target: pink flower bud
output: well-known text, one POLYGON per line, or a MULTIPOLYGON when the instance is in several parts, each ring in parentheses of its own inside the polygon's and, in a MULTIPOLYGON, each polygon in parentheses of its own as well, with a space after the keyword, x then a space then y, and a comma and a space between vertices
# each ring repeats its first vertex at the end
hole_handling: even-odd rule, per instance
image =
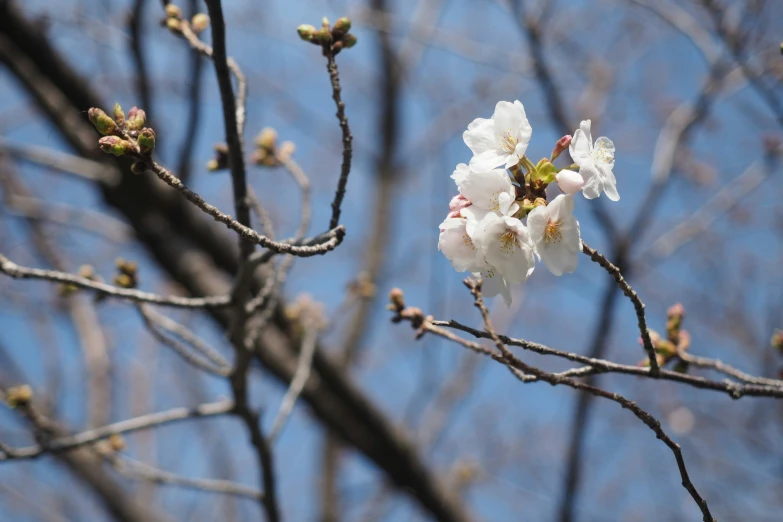
POLYGON ((472 203, 460 194, 453 197, 449 205, 449 212, 447 217, 461 217, 460 211, 464 208, 466 208, 472 205, 472 203))
POLYGON ((555 177, 557 183, 559 187, 565 194, 572 195, 580 191, 584 184, 584 179, 579 173, 565 169, 559 172, 555 177))
POLYGON ((551 155, 550 161, 554 161, 564 150, 568 148, 572 140, 572 135, 565 135, 557 141, 551 155))

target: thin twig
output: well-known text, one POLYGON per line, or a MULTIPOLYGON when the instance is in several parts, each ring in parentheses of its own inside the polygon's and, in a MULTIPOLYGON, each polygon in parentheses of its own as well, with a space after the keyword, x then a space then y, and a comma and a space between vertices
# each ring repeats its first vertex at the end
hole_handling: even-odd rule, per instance
POLYGON ((234 407, 233 401, 225 400, 217 402, 203 404, 192 408, 182 407, 160 412, 152 413, 71 435, 55 438, 42 445, 31 446, 5 451, 5 456, 0 456, 0 461, 14 459, 35 458, 48 452, 61 452, 87 445, 112 436, 155 427, 173 422, 194 418, 220 415, 230 413, 234 407))
POLYGON ((343 157, 340 175, 334 198, 332 204, 332 213, 329 228, 334 229, 339 223, 342 202, 345 195, 347 183, 351 168, 352 154, 352 137, 347 118, 345 115, 345 105, 341 98, 341 88, 339 80, 339 71, 333 54, 329 51, 325 50, 327 61, 327 68, 330 78, 332 90, 332 97, 335 103, 337 109, 336 116, 339 122, 342 133, 343 153, 343 157))
POLYGON ((315 326, 310 326, 305 331, 296 371, 288 389, 281 403, 280 407, 269 434, 268 439, 270 445, 273 444, 278 435, 282 432, 293 410, 298 397, 308 380, 311 370, 313 357, 317 343, 317 330, 315 326))
POLYGON ((245 239, 279 254, 290 254, 299 257, 308 257, 316 255, 322 255, 332 250, 341 243, 345 233, 345 227, 341 225, 331 229, 325 234, 323 242, 309 246, 297 246, 288 242, 276 242, 271 240, 219 210, 218 208, 206 202, 202 197, 191 190, 167 169, 152 161, 147 166, 163 181, 183 194, 186 199, 219 222, 223 223, 230 229, 236 232, 245 239))
MULTIPOLYGON (((683 487, 687 490, 702 512, 704 522, 714 522, 706 502, 700 495, 691 481, 683 458, 681 449, 663 430, 659 421, 632 401, 619 394, 609 392, 562 375, 550 373, 527 364, 512 354, 505 346, 502 339, 495 331, 481 293, 481 282, 470 279, 466 279, 465 283, 473 295, 476 307, 480 310, 484 323, 484 328, 500 353, 491 351, 491 357, 511 369, 513 373, 524 381, 529 381, 525 376, 530 376, 553 385, 565 385, 617 403, 622 407, 629 410, 656 434, 657 438, 663 441, 672 452, 676 460, 683 487)), ((432 328, 431 320, 425 319, 417 329, 436 333, 432 328)), ((404 314, 399 310, 395 318, 405 319, 404 314)), ((477 347, 473 350, 485 353, 483 349, 477 347)), ((465 341, 459 344, 478 344, 465 341)))
POLYGON ((583 242, 582 245, 582 251, 603 268, 614 278, 618 286, 622 291, 631 301, 633 305, 637 316, 638 326, 643 344, 644 349, 648 356, 650 367, 650 376, 657 377, 660 370, 653 345, 647 328, 644 310, 645 306, 637 294, 622 276, 619 268, 614 265, 602 255, 583 242))
POLYGON ((171 319, 156 312, 143 304, 138 304, 137 308, 149 332, 161 343, 171 348, 187 362, 204 371, 224 377, 228 376, 231 370, 230 363, 204 341, 184 326, 171 319), (159 327, 179 337, 210 361, 205 360, 193 353, 185 345, 174 339, 168 337, 158 330, 159 327))
MULTIPOLYGON (((725 393, 735 400, 745 396, 753 396, 783 398, 783 381, 753 377, 722 363, 721 368, 736 372, 732 375, 749 384, 741 384, 731 381, 714 381, 701 377, 664 369, 660 369, 659 379, 683 383, 697 388, 718 391, 725 393), (746 379, 738 377, 741 373, 746 379)), ((543 355, 550 355, 586 365, 591 370, 579 369, 579 374, 583 376, 594 374, 614 373, 646 377, 652 377, 650 368, 619 364, 603 359, 594 358, 556 349, 541 344, 519 339, 498 335, 504 344, 515 346, 543 355)), ((479 338, 490 338, 489 333, 469 327, 453 320, 449 321, 431 320, 429 324, 436 328, 444 327, 457 329, 479 338)), ((439 331, 440 336, 456 342, 461 338, 452 334, 448 337, 439 331)), ((704 364, 704 367, 711 367, 717 369, 715 364, 704 364)), ((486 354, 486 347, 481 350, 473 350, 486 354)))
POLYGON ((37 279, 72 285, 81 288, 97 291, 100 295, 104 295, 126 299, 136 302, 143 302, 160 305, 187 308, 224 307, 230 305, 230 296, 226 295, 193 298, 174 296, 165 296, 137 290, 117 287, 88 279, 72 274, 59 271, 24 267, 12 262, 0 253, 0 272, 16 279, 37 279))
POLYGON ((195 478, 187 477, 163 470, 137 460, 113 454, 103 456, 118 473, 128 478, 147 481, 158 484, 162 484, 209 492, 224 494, 260 500, 264 495, 261 491, 245 485, 227 480, 195 478))

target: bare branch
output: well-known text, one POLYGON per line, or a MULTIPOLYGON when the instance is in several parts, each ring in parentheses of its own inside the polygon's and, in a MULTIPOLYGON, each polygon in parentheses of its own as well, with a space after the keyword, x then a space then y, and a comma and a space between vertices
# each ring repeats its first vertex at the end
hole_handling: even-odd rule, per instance
POLYGON ((582 241, 582 251, 607 271, 615 280, 618 286, 631 301, 634 307, 636 314, 640 333, 644 348, 648 356, 651 371, 650 372, 651 376, 656 377, 659 373, 659 367, 654 349, 646 323, 644 309, 644 305, 636 293, 623 277, 619 268, 614 265, 598 252, 582 241))
POLYGON ((29 446, 12 450, 6 447, 5 456, 0 456, 0 461, 14 459, 35 458, 49 452, 59 452, 71 450, 112 436, 155 427, 187 419, 220 415, 230 413, 234 407, 233 401, 226 400, 217 402, 203 404, 192 408, 182 407, 141 416, 71 435, 55 438, 42 445, 29 446))
POLYGON ((137 302, 143 302, 167 306, 189 308, 224 307, 230 305, 230 295, 193 298, 170 296, 165 296, 137 290, 117 287, 60 271, 24 267, 12 262, 0 253, 0 272, 16 279, 37 279, 66 284, 97 291, 100 295, 104 295, 131 300, 137 302))

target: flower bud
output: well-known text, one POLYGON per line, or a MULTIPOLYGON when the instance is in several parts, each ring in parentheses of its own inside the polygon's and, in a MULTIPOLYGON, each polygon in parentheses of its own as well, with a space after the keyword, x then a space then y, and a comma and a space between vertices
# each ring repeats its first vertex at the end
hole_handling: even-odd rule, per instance
POLYGON ((146 115, 145 111, 134 106, 129 111, 127 117, 126 128, 131 131, 137 131, 141 130, 144 126, 146 121, 146 115))
POLYGON ((141 131, 138 136, 137 141, 141 154, 150 154, 155 147, 156 141, 155 133, 153 129, 144 127, 141 131))
POLYGON ((165 8, 166 16, 170 18, 181 19, 182 15, 181 8, 176 5, 172 3, 168 3, 165 8))
POLYGON ((32 399, 33 395, 33 391, 30 386, 25 384, 25 385, 10 387, 6 393, 6 403, 12 408, 16 408, 28 404, 32 399))
POLYGON ((343 36, 349 32, 351 28, 351 22, 350 18, 346 17, 342 17, 337 19, 332 29, 332 34, 335 39, 338 40, 343 36))
POLYGON ((206 164, 206 169, 212 172, 219 170, 220 170, 220 166, 217 160, 215 159, 210 159, 206 164))
POLYGON ((90 108, 88 111, 88 117, 91 123, 93 124, 100 134, 107 136, 111 134, 116 130, 117 126, 114 120, 108 116, 105 112, 98 108, 90 108))
POLYGON ((461 194, 453 197, 449 204, 449 217, 460 217, 460 212, 463 208, 467 208, 473 204, 461 194))
POLYGON ((547 204, 546 200, 543 198, 536 198, 533 203, 534 208, 537 207, 542 206, 546 206, 547 204))
POLYGON ((274 151, 276 147, 277 133, 275 129, 267 127, 260 132, 255 141, 256 145, 261 148, 267 151, 274 151))
POLYGON ((133 152, 134 148, 132 143, 116 136, 105 136, 99 140, 99 144, 100 148, 103 152, 110 153, 116 156, 121 156, 133 152))
POLYGON ((566 169, 562 169, 555 177, 558 187, 566 194, 571 195, 575 194, 581 190, 584 184, 584 179, 579 173, 566 169))
POLYGON ((572 135, 565 135, 557 141, 550 158, 550 161, 554 161, 562 152, 568 148, 572 140, 572 135))
POLYGON ((531 172, 530 179, 533 182, 538 181, 545 185, 550 183, 555 180, 555 176, 557 172, 557 168, 547 159, 543 158, 535 165, 535 169, 531 172))
POLYGON ((393 288, 389 294, 389 299, 393 310, 400 311, 405 308, 404 297, 403 291, 399 288, 393 288))
POLYGON ((317 30, 314 26, 307 24, 303 24, 297 27, 297 31, 301 39, 305 41, 312 42, 316 36, 317 30))
POLYGON ((358 41, 356 36, 352 34, 347 34, 342 37, 341 41, 342 43, 344 48, 350 48, 356 45, 357 41, 358 41))
POLYGON ((90 265, 85 264, 79 267, 78 274, 79 276, 93 281, 97 279, 94 268, 90 265))
POLYGON ((109 446, 113 451, 118 452, 122 451, 126 448, 126 444, 124 438, 119 434, 116 433, 111 435, 108 439, 109 446))
POLYGON ((118 258, 115 260, 115 264, 119 271, 132 277, 136 276, 138 270, 138 266, 135 262, 126 260, 123 258, 118 258))
POLYGON ((179 19, 175 18, 168 18, 166 21, 166 25, 169 30, 173 32, 180 32, 181 30, 181 22, 179 19))
POLYGON ((134 288, 135 286, 133 278, 132 278, 126 274, 119 274, 114 277, 114 284, 119 287, 129 289, 134 288))
POLYGON ((115 103, 113 110, 114 121, 118 127, 123 127, 125 120, 125 115, 119 103, 115 103))
POLYGON ((323 27, 316 32, 315 40, 322 45, 329 45, 332 41, 332 37, 331 33, 328 28, 323 27))
POLYGON ((328 29, 330 26, 330 22, 328 18, 327 17, 323 17, 322 20, 322 27, 328 29))
POLYGON ((341 41, 337 41, 332 45, 331 49, 333 53, 333 54, 337 55, 344 47, 343 42, 341 41))
POLYGON ((209 25, 210 20, 207 14, 199 13, 194 15, 191 21, 191 27, 194 33, 198 34, 206 29, 209 25))

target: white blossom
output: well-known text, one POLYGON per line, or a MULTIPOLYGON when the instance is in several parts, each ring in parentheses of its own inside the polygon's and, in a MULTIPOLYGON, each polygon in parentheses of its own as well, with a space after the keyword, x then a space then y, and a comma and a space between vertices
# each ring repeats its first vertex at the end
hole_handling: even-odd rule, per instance
POLYGON ((506 305, 510 307, 512 300, 510 289, 506 280, 493 268, 489 268, 479 273, 473 273, 474 276, 482 278, 482 296, 489 298, 501 295, 506 305))
POLYGON ((579 223, 573 216, 574 204, 573 196, 567 195, 559 195, 547 205, 534 208, 527 217, 527 224, 538 253, 549 270, 556 276, 573 272, 577 266, 579 253, 582 247, 580 236, 579 223))
POLYGON ((612 141, 605 137, 599 137, 593 145, 591 133, 591 120, 584 120, 574 134, 569 147, 570 154, 575 163, 580 167, 579 174, 584 178, 583 195, 588 199, 593 199, 599 196, 602 190, 612 202, 620 199, 616 187, 616 179, 612 171, 614 164, 615 147, 612 141))
POLYGON ((479 171, 460 163, 452 176, 456 181, 461 195, 474 206, 480 209, 505 215, 514 213, 518 208, 514 203, 517 191, 505 169, 494 169, 483 171, 479 171))
POLYGON ((470 123, 467 129, 463 134, 463 139, 474 155, 470 162, 470 166, 477 170, 482 171, 492 169, 502 165, 507 169, 518 163, 525 153, 532 134, 532 129, 526 117, 524 108, 520 101, 511 102, 501 101, 496 104, 495 110, 491 119, 477 118, 470 123))
MULTIPOLYGON (((461 272, 467 271, 476 272, 485 268, 487 264, 484 260, 484 255, 475 245, 471 236, 475 229, 476 224, 475 213, 462 209, 466 216, 454 217, 447 217, 440 225, 440 232, 438 244, 438 248, 449 260, 456 271, 461 272)), ((478 214, 483 218, 483 213, 478 214)))
POLYGON ((535 262, 535 247, 527 227, 518 219, 510 216, 500 216, 494 213, 488 213, 481 221, 477 223, 472 238, 475 245, 483 253, 485 261, 509 284, 519 284, 525 281, 534 270, 535 262))

